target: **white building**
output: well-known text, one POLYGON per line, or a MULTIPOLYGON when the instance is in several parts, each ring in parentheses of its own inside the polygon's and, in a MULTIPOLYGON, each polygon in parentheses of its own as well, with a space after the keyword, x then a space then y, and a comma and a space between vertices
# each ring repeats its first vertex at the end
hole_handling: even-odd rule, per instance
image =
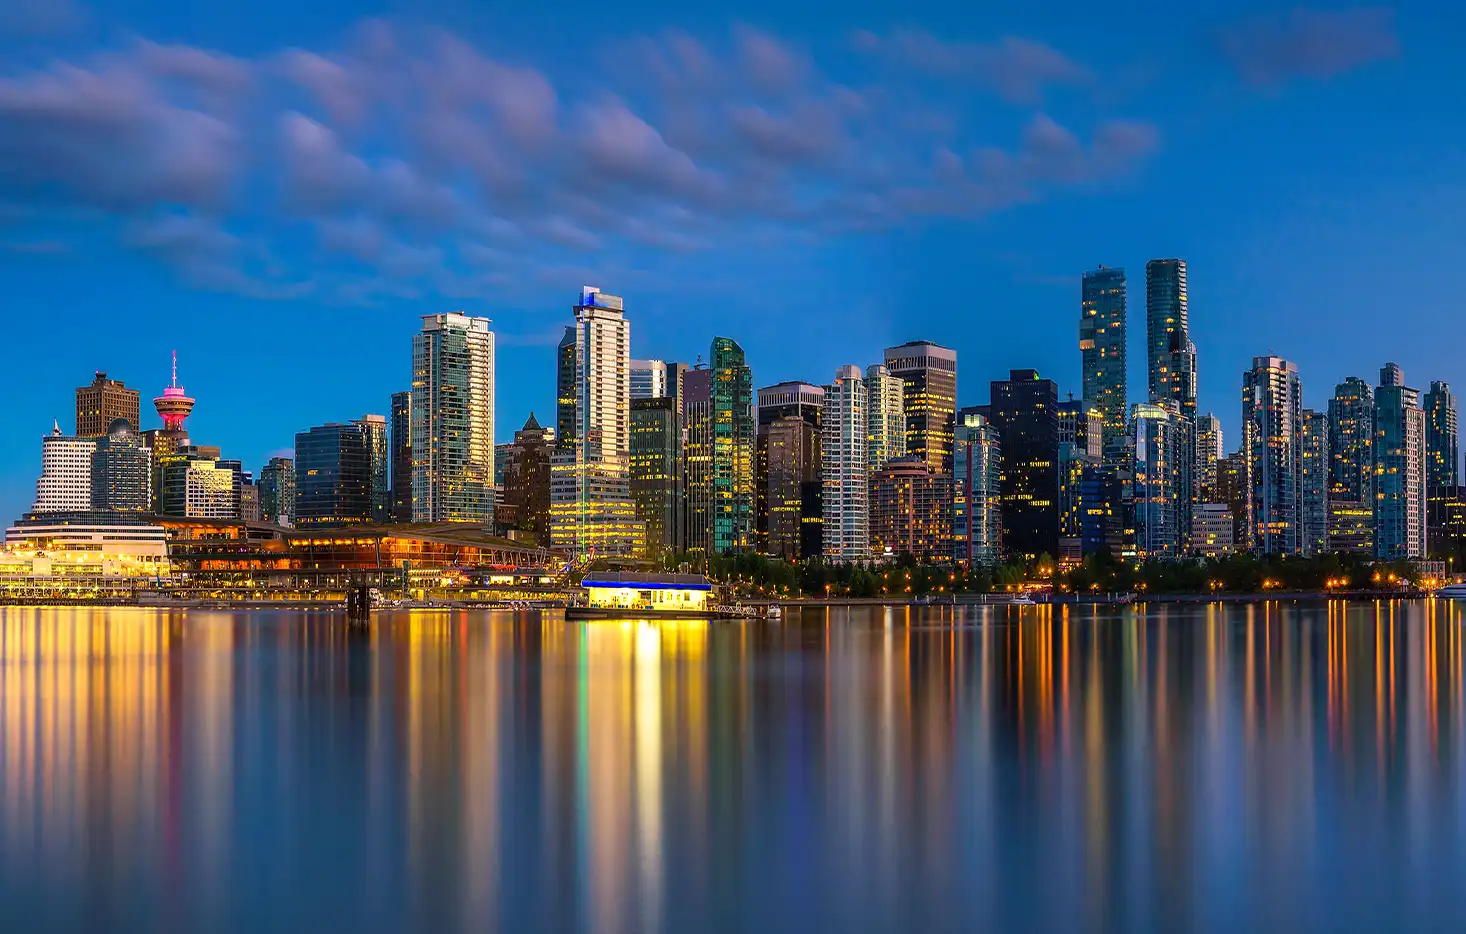
POLYGON ((595 286, 583 286, 580 302, 572 309, 577 323, 568 328, 560 346, 557 449, 551 464, 551 546, 570 551, 575 555, 633 556, 641 552, 644 529, 636 517, 630 490, 630 330, 621 297, 603 293, 595 286))
POLYGON ((998 431, 980 414, 970 412, 959 416, 954 445, 953 512, 954 559, 964 564, 994 566, 998 563, 1001 551, 1001 442, 998 431))
POLYGON ((664 360, 630 360, 630 399, 662 398, 668 395, 668 368, 664 360))
POLYGON ((1194 552, 1205 557, 1218 557, 1231 554, 1235 551, 1234 535, 1235 525, 1233 516, 1227 505, 1216 503, 1202 503, 1196 505, 1192 513, 1191 547, 1194 552))
POLYGON ((872 474, 893 459, 906 455, 906 417, 904 404, 905 380, 892 376, 886 366, 878 364, 867 367, 864 381, 867 394, 867 463, 872 474))
POLYGON ((84 513, 92 508, 92 458, 96 448, 97 439, 63 436, 57 424, 42 443, 42 471, 36 483, 36 496, 32 509, 32 513, 84 513))
POLYGON ((410 433, 412 449, 412 521, 417 522, 489 522, 492 517, 494 465, 494 338, 489 319, 452 313, 423 316, 423 329, 413 338, 413 383, 411 395, 410 433))
POLYGON ((842 561, 855 561, 869 558, 869 468, 867 448, 868 420, 867 416, 868 394, 859 366, 848 365, 837 370, 835 382, 826 387, 821 429, 823 511, 823 553, 826 558, 842 561))

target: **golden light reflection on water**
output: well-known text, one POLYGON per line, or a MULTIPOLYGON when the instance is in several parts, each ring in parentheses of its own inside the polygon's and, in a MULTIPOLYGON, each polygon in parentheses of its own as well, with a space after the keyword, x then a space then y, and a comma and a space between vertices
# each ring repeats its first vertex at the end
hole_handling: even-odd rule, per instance
MULTIPOLYGON (((820 609, 792 613, 782 624, 571 623, 535 614, 419 613, 383 616, 370 630, 348 630, 329 617, 101 610, 0 610, 0 890, 0 917, 87 922, 125 918, 142 930, 170 911, 201 925, 251 911, 262 926, 324 916, 370 931, 419 926, 643 931, 705 928, 713 912, 724 930, 844 926, 875 930, 972 924, 1060 929, 1082 918, 1113 930, 1186 928, 1204 917, 1245 925, 1285 918, 1312 881, 1360 878, 1360 887, 1324 914, 1373 897, 1382 859, 1425 861, 1464 852, 1462 618, 1454 602, 1306 605, 820 609)), ((1466 917, 1459 898, 1430 891, 1432 917, 1466 917)))

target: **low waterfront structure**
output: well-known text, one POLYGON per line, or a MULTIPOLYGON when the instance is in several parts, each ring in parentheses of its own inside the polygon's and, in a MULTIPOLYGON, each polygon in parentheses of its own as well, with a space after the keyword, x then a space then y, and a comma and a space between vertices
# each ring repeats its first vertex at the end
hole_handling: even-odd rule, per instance
POLYGON ((706 612, 712 587, 706 576, 695 574, 657 574, 626 572, 603 572, 584 579, 581 583, 587 592, 589 608, 605 610, 663 611, 706 612))

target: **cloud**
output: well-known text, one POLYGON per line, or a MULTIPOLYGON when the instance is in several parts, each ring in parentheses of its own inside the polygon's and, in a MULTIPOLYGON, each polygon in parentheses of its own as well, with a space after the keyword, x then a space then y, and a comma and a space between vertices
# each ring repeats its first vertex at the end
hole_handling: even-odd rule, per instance
POLYGON ((1038 103, 1047 87, 1086 84, 1093 78, 1087 69, 1046 44, 1020 37, 1008 36, 993 42, 946 41, 919 30, 902 30, 883 36, 866 31, 856 32, 853 45, 860 51, 899 66, 935 75, 966 78, 975 81, 1010 102, 1024 104, 1038 103))
POLYGON ((86 24, 90 18, 88 11, 80 4, 70 0, 6 0, 5 4, 0 4, 0 37, 10 36, 28 39, 69 33, 86 24))
MULTIPOLYGON (((68 216, 88 230, 117 229, 121 246, 167 265, 190 284, 266 298, 312 297, 336 303, 375 303, 432 294, 471 296, 588 268, 633 275, 645 255, 783 244, 920 223, 929 216, 974 216, 1131 175, 1159 145, 1158 131, 1144 123, 1113 119, 1065 122, 1038 114, 1015 132, 978 122, 943 87, 851 88, 824 73, 817 58, 782 38, 741 26, 713 40, 675 33, 609 45, 619 64, 588 85, 572 65, 543 69, 491 55, 443 30, 371 20, 328 47, 268 50, 254 58, 146 41, 0 76, 0 203, 18 207, 8 225, 15 243, 66 236, 43 226, 68 216)), ((963 77, 1010 101, 1034 101, 1050 87, 1091 81, 1088 71, 1047 46, 1010 36, 988 43, 947 43, 916 32, 861 39, 868 52, 908 70, 963 77)))
POLYGON ((1253 18, 1218 33, 1220 50, 1244 79, 1257 86, 1274 86, 1294 78, 1327 79, 1400 54, 1400 44, 1395 27, 1393 10, 1385 7, 1364 7, 1335 11, 1300 10, 1253 18))

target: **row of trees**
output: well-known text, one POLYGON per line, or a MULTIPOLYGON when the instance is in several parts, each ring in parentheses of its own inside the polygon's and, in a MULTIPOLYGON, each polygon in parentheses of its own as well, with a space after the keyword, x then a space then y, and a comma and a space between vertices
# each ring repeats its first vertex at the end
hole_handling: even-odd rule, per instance
POLYGON ((860 597, 938 595, 965 592, 1002 592, 1035 585, 1051 587, 1056 593, 1137 593, 1168 594, 1316 592, 1413 588, 1420 584, 1418 567, 1408 562, 1378 562, 1345 553, 1308 558, 1242 554, 1212 559, 1150 561, 1139 564, 1123 562, 1104 552, 1088 555, 1078 567, 1064 571, 1047 555, 1031 561, 1011 560, 992 568, 919 563, 907 554, 888 562, 834 563, 817 558, 794 563, 749 552, 726 555, 668 558, 662 566, 665 571, 699 571, 747 596, 841 596, 860 597))

